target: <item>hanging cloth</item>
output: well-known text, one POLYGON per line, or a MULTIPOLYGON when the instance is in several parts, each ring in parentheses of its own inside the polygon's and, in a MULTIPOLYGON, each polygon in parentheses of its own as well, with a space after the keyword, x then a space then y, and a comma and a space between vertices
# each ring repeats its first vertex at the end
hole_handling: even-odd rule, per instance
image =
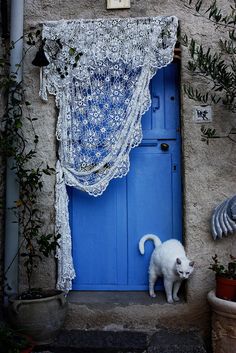
MULTIPOLYGON (((44 49, 51 64, 43 68, 40 92, 42 99, 47 100, 47 91, 56 96, 56 102, 59 112, 56 135, 59 142, 59 154, 60 166, 57 172, 62 174, 63 184, 75 187, 97 197, 102 194, 112 179, 125 176, 129 170, 129 151, 142 141, 141 117, 149 109, 151 102, 149 90, 149 82, 158 69, 168 65, 173 59, 178 21, 176 17, 135 18, 86 20, 47 22, 43 27, 43 39, 45 43, 44 49)), ((57 229, 63 229, 67 233, 60 236, 67 238, 68 249, 71 249, 69 224, 68 217, 67 200, 57 197, 60 202, 56 205, 57 217, 57 229)), ((66 290, 71 288, 70 282, 74 275, 72 258, 68 259, 68 253, 61 250, 58 256, 60 268, 65 268, 62 264, 69 261, 70 275, 68 280, 68 271, 59 271, 60 276, 59 283, 65 283, 66 290)))

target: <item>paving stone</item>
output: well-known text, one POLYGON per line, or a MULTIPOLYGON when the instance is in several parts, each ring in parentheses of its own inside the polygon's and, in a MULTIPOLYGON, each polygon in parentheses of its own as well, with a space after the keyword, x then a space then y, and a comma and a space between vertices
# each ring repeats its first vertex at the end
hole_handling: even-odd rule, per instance
POLYGON ((41 353, 207 353, 202 340, 196 332, 177 332, 166 330, 159 330, 155 332, 123 331, 103 331, 87 330, 71 330, 61 332, 56 341, 52 345, 41 347, 37 347, 36 352, 41 353))
POLYGON ((207 353, 202 340, 197 333, 193 332, 173 332, 165 330, 161 330, 153 335, 151 338, 149 346, 146 353, 207 353))

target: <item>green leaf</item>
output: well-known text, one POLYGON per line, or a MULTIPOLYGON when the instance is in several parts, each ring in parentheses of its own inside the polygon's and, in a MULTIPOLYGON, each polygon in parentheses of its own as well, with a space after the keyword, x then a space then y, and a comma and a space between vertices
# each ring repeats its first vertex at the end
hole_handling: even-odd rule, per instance
POLYGON ((74 55, 76 51, 74 47, 73 49, 72 46, 69 50, 69 55, 73 56, 74 55))
POLYGON ((15 126, 18 130, 19 129, 22 127, 22 122, 20 120, 16 120, 15 122, 15 126))
POLYGON ((203 1, 202 0, 198 0, 195 6, 197 12, 199 12, 201 8, 203 1))
POLYGON ((80 52, 79 55, 78 53, 75 57, 75 62, 77 63, 79 60, 81 56, 80 52))

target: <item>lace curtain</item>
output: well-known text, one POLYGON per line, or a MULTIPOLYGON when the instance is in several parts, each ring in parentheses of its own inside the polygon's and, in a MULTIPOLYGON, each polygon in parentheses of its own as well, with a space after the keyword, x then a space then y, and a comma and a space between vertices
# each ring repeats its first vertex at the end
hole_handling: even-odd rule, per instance
POLYGON ((124 177, 129 171, 129 151, 139 144, 142 138, 141 117, 149 107, 151 102, 149 90, 149 82, 158 69, 167 65, 172 61, 178 23, 176 17, 166 17, 110 19, 68 21, 49 22, 43 25, 43 38, 45 42, 45 49, 50 62, 49 66, 43 68, 40 92, 42 98, 47 101, 47 91, 56 96, 56 102, 59 112, 56 135, 59 142, 59 161, 57 165, 58 176, 56 198, 56 226, 61 235, 60 247, 57 253, 59 268, 58 288, 67 290, 71 289, 71 281, 75 276, 71 254, 71 241, 68 212, 68 199, 65 185, 73 186, 94 196, 98 196, 102 194, 112 178, 124 177))

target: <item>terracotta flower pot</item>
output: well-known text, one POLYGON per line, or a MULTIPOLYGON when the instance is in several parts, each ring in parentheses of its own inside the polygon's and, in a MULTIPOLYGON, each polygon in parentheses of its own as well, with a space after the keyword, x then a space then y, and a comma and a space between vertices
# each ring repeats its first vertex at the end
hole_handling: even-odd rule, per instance
POLYGON ((31 353, 33 351, 33 347, 29 347, 25 349, 20 352, 21 353, 31 353))
POLYGON ((34 347, 32 346, 29 347, 24 349, 19 353, 31 353, 33 351, 34 347))
POLYGON ((232 301, 236 301, 236 280, 226 278, 218 276, 216 278, 216 297, 226 300, 232 301))
POLYGON ((24 353, 29 353, 33 351, 35 345, 31 337, 25 335, 20 332, 19 332, 12 330, 6 326, 2 326, 4 327, 1 327, 0 340, 0 352, 3 353, 15 352, 24 353))
POLYGON ((28 343, 28 347, 23 349, 21 349, 20 353, 29 353, 33 352, 35 345, 35 344, 32 339, 31 337, 25 336, 27 340, 28 343))

